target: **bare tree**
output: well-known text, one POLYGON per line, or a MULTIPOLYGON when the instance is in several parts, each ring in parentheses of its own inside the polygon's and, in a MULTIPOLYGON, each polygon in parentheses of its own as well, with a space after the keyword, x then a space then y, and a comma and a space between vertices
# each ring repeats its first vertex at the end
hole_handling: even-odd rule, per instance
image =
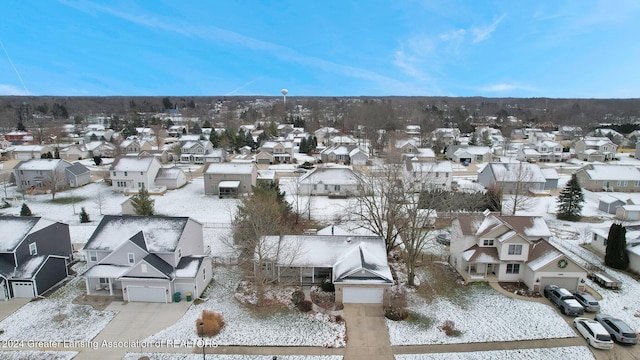
POLYGON ((502 199, 502 208, 501 213, 506 213, 513 216, 518 211, 526 210, 535 204, 535 200, 530 193, 532 181, 536 177, 531 164, 522 162, 516 163, 506 163, 501 169, 501 171, 495 173, 495 183, 491 190, 502 199))
POLYGON ((68 186, 65 174, 64 168, 57 168, 53 169, 45 175, 43 181, 43 185, 50 191, 52 196, 52 200, 54 200, 56 195, 59 190, 63 190, 68 186))
POLYGON ((103 215, 103 209, 106 203, 106 199, 104 195, 101 191, 98 191, 95 195, 93 199, 93 203, 98 207, 99 213, 101 215, 103 215))

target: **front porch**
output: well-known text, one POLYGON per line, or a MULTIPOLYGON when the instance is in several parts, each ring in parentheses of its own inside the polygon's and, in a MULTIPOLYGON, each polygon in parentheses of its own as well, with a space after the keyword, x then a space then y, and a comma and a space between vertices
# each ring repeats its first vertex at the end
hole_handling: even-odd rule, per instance
POLYGON ((489 263, 468 263, 465 271, 461 273, 461 274, 465 281, 465 283, 474 282, 485 282, 496 283, 499 281, 497 275, 499 264, 489 263))
POLYGON ((306 285, 318 284, 327 279, 331 279, 331 268, 301 267, 296 267, 276 266, 274 276, 278 283, 284 283, 306 285))

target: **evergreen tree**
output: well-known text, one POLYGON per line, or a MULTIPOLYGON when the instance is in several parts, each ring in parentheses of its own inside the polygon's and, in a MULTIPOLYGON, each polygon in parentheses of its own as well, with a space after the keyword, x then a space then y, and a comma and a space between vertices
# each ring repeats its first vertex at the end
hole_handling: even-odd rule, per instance
POLYGON ((607 239, 605 259, 605 265, 609 266, 616 269, 625 270, 629 264, 629 260, 626 251, 626 229, 620 224, 615 223, 611 225, 607 239))
POLYGON ((299 149, 299 153, 306 153, 310 150, 308 150, 307 142, 305 138, 302 138, 300 142, 299 149))
POLYGON ((220 135, 213 129, 210 134, 209 139, 209 140, 212 144, 213 148, 217 148, 219 147, 220 139, 220 135))
POLYGON ((200 126, 196 123, 193 127, 191 132, 193 133, 191 134, 195 134, 197 135, 202 134, 202 130, 200 126))
POLYGON ((570 180, 560 194, 557 201, 557 218, 562 220, 577 221, 581 219, 581 213, 584 201, 584 196, 581 187, 575 174, 573 174, 570 180))
POLYGON ((86 223, 90 222, 90 220, 89 216, 84 207, 82 207, 79 215, 80 221, 80 223, 86 223))
POLYGON ((276 136, 278 135, 277 129, 277 126, 275 122, 271 121, 269 125, 269 134, 267 135, 276 136))
POLYGON ((20 215, 21 216, 32 216, 32 213, 30 209, 27 205, 26 203, 23 203, 21 208, 20 215))
POLYGON ((154 200, 151 199, 148 192, 144 186, 140 188, 138 193, 131 198, 131 203, 133 207, 136 214, 143 216, 148 216, 153 215, 154 211, 154 200))

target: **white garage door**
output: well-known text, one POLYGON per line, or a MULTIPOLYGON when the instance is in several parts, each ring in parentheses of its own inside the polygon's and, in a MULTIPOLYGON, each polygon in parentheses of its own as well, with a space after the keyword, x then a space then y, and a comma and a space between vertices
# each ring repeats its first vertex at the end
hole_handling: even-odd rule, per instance
POLYGON ((33 283, 31 282, 11 282, 12 286, 14 297, 19 298, 33 298, 35 297, 34 292, 33 283))
POLYGON ((553 284, 566 289, 570 291, 577 291, 579 278, 575 277, 543 277, 540 284, 541 284, 540 290, 541 294, 546 285, 553 284))
POLYGON ((168 302, 167 299, 166 289, 162 287, 150 287, 132 286, 128 286, 127 289, 128 297, 128 301, 133 302, 159 302, 164 303, 168 302))
POLYGON ((343 303, 364 303, 381 304, 383 301, 383 288, 367 288, 347 287, 343 288, 343 303))

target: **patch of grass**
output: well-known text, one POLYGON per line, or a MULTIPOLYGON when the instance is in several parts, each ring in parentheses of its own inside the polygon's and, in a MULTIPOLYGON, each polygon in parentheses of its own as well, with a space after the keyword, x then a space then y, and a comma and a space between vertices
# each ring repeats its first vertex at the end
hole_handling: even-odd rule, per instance
POLYGON ((408 315, 405 320, 407 322, 415 324, 419 327, 424 329, 427 330, 431 328, 433 324, 433 319, 419 313, 409 310, 408 315))
POLYGON ((424 272, 425 279, 421 279, 421 284, 417 292, 421 296, 428 302, 432 302, 436 298, 444 298, 462 307, 465 305, 468 290, 464 285, 459 275, 450 265, 438 262, 425 262, 424 267, 419 270, 424 272))
POLYGON ((86 200, 86 197, 78 196, 71 196, 67 197, 57 197, 54 199, 49 201, 52 202, 50 203, 63 205, 67 204, 71 204, 81 202, 86 200))

